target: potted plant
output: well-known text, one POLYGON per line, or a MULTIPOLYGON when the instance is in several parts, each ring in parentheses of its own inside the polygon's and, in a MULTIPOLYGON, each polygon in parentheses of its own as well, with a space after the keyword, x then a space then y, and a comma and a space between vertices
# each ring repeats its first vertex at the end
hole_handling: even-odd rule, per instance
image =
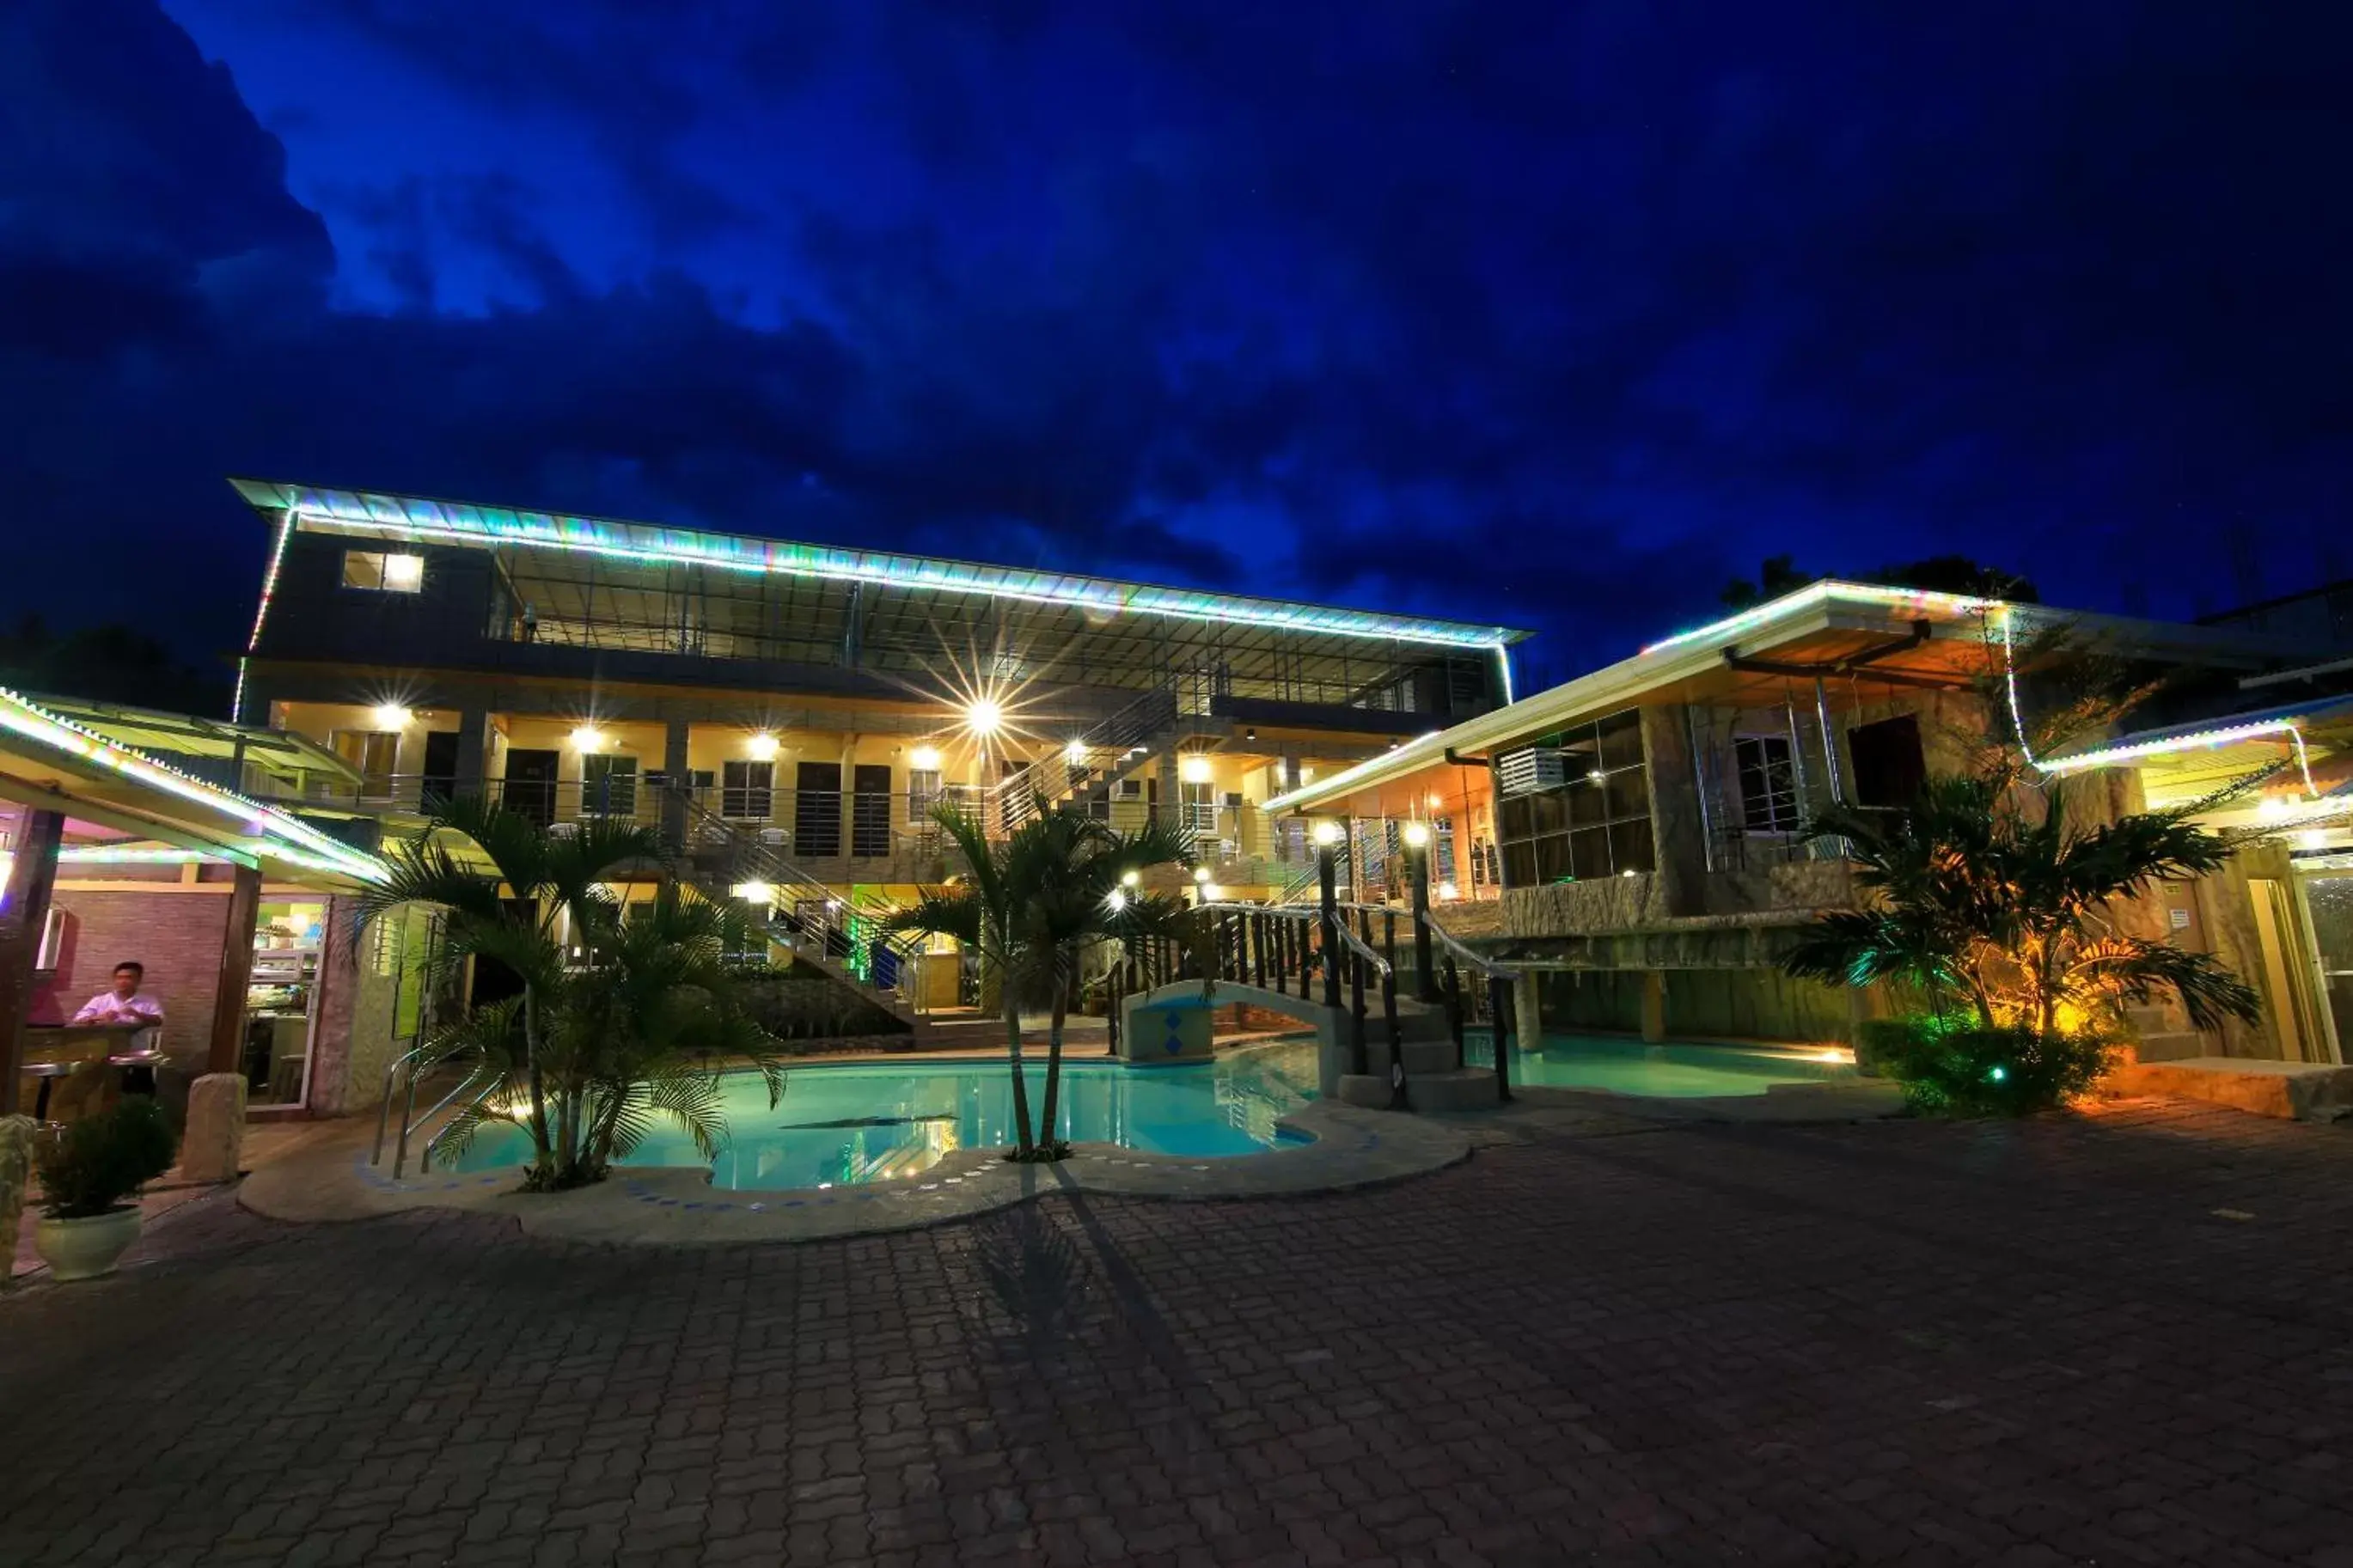
POLYGON ((35 1158, 43 1193, 43 1215, 36 1228, 36 1250, 60 1282, 94 1278, 111 1272, 120 1256, 140 1235, 142 1215, 135 1198, 145 1184, 169 1170, 176 1153, 176 1135, 162 1106, 151 1096, 128 1097, 105 1112, 73 1122, 37 1146, 35 1158))

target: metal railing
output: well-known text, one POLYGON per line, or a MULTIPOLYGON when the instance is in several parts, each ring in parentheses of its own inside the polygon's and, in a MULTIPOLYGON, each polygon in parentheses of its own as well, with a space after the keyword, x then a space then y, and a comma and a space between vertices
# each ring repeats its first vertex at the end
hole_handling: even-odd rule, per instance
MULTIPOLYGON (((427 1124, 478 1084, 477 1103, 497 1087, 497 1079, 487 1063, 474 1060, 462 1079, 420 1117, 415 1110, 419 1079, 458 1058, 430 1056, 430 1047, 419 1045, 396 1058, 385 1071, 377 1129, 370 1160, 371 1165, 381 1165, 396 1096, 402 1101, 392 1175, 396 1181, 404 1175, 409 1143, 416 1129, 427 1124)), ((428 1142, 420 1154, 420 1171, 429 1170, 433 1154, 449 1130, 447 1125, 428 1142)))

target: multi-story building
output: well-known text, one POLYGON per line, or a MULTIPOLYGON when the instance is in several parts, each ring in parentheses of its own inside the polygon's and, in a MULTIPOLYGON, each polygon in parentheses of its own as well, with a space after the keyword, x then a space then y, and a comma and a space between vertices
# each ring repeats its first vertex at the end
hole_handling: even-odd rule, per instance
POLYGON ((1959 769, 1973 743, 2009 740, 2062 700, 2031 668, 2012 668, 2016 648, 2057 629, 2128 667, 2170 677, 2170 689, 2137 715, 2134 733, 2086 742, 2038 759, 2042 776, 2070 779, 2069 812, 2082 820, 2199 800, 2216 784, 2277 769, 2263 794, 2218 806, 2213 820, 2247 837, 2224 874, 2159 889, 2117 915, 2139 930, 2212 952, 2263 992, 2265 1020, 2202 1037, 2166 1007, 2137 1016, 2144 1057, 2232 1056, 2327 1062, 2342 1059, 2327 997, 2353 991, 2329 966, 2353 966, 2338 868, 2351 862, 2342 788, 2353 736, 2353 700, 2317 694, 2295 710, 2247 711, 2287 690, 2341 690, 2343 662, 2314 665, 2326 633, 2118 618, 1831 581, 1648 646, 1634 657, 1282 793, 1270 810, 1344 821, 1359 898, 1394 898, 1402 825, 1430 818, 1441 924, 1529 971, 1521 1008, 1556 1029, 1640 1029, 1645 1036, 1841 1041, 1890 998, 1788 979, 1778 961, 1817 913, 1857 901, 1852 867, 1838 843, 1804 836, 1810 816, 1829 802, 1900 813, 1929 773, 1959 769))
MULTIPOLYGON (((1273 897, 1308 872, 1309 851, 1263 809, 1267 799, 1509 700, 1511 628, 1125 583, 1093 577, 370 492, 235 480, 271 532, 267 580, 237 700, 239 717, 319 742, 357 778, 322 773, 299 787, 311 806, 378 818, 396 833, 451 794, 489 793, 559 831, 589 816, 661 825, 712 881, 774 907, 795 930, 828 927, 817 947, 859 980, 910 988, 859 923, 948 872, 932 808, 959 801, 1000 833, 1044 804, 1074 803, 1119 826, 1173 819, 1191 834, 1213 883, 1236 897, 1273 897)), ((937 973, 903 1004, 941 1002, 937 973)))

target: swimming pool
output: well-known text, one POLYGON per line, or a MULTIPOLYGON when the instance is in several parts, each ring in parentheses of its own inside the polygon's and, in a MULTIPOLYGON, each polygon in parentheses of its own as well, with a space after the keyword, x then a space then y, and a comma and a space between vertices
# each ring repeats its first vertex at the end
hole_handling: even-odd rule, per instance
MULTIPOLYGON (((712 1185, 733 1189, 776 1189, 859 1184, 916 1175, 958 1148, 1006 1148, 1012 1143, 1010 1073, 1001 1058, 949 1061, 901 1060, 812 1065, 787 1069, 786 1094, 773 1110, 756 1073, 727 1074, 724 1108, 730 1134, 712 1166, 712 1185)), ((1311 1046, 1255 1048, 1228 1053, 1206 1064, 1133 1068, 1099 1058, 1064 1061, 1060 1118, 1066 1139, 1115 1143, 1136 1151, 1198 1157, 1221 1157, 1260 1152, 1293 1141, 1275 1122, 1316 1096, 1315 1060, 1311 1046)), ((522 1164, 529 1147, 520 1129, 486 1131, 455 1164, 459 1171, 486 1171, 522 1164)), ((623 1163, 631 1166, 698 1166, 705 1162, 682 1131, 659 1124, 623 1163)), ((1043 1068, 1027 1073, 1033 1116, 1042 1109, 1043 1068)))
MULTIPOLYGON (((1676 1099, 1762 1095, 1775 1086, 1854 1079, 1857 1070, 1844 1053, 1799 1047, 1786 1048, 1669 1043, 1653 1044, 1616 1037, 1547 1035, 1534 1053, 1513 1047, 1509 1068, 1513 1084, 1605 1090, 1630 1095, 1676 1099)), ((1466 1059, 1474 1066, 1493 1066, 1492 1039, 1481 1029, 1466 1037, 1466 1059)))

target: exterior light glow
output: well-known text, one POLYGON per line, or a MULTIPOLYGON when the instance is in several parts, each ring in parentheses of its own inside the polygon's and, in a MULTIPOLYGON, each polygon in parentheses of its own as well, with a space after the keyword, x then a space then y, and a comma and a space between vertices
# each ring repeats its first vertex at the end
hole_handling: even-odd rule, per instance
POLYGON ((61 864, 108 864, 169 865, 205 863, 223 858, 190 849, 103 846, 83 846, 60 847, 57 858, 61 864))
POLYGON ((1443 804, 1443 798, 1438 792, 1431 792, 1427 797, 1427 805, 1433 810, 1442 809, 1443 804))
POLYGON ((1621 873, 1621 877, 1631 878, 1637 875, 1635 870, 1629 868, 1621 873))
POLYGON ((1317 820, 1311 831, 1312 840, 1319 847, 1328 848, 1337 846, 1345 837, 1345 831, 1339 823, 1328 818, 1317 820))
POLYGON ((1141 874, 1139 870, 1132 868, 1123 872, 1120 880, 1123 887, 1132 889, 1138 887, 1141 880, 1141 874))
POLYGON ((232 722, 244 722, 243 697, 251 657, 256 652, 274 595, 288 542, 295 527, 295 512, 290 508, 284 513, 275 536, 245 657, 240 658, 232 703, 232 722))
POLYGON ((780 744, 775 734, 763 731, 754 733, 747 738, 744 748, 747 756, 754 761, 773 761, 779 753, 780 744))
POLYGON ((995 735, 1002 728, 1004 716, 1001 705, 994 700, 983 698, 972 701, 965 710, 965 725, 976 734, 986 737, 995 735))
POLYGON ((1982 614, 2000 603, 1993 600, 1921 590, 1894 588, 1826 579, 1739 613, 1641 647, 1644 656, 1696 640, 1739 632, 1835 596, 1877 603, 1899 610, 1931 610, 1957 615, 1982 614))
POLYGON ((1225 889, 1219 885, 1213 883, 1204 883, 1201 888, 1201 896, 1204 902, 1220 902, 1225 897, 1225 889))
POLYGON ((396 703, 388 702, 377 705, 372 710, 371 717, 380 731, 396 731, 404 730, 414 717, 409 710, 396 703))
POLYGON ((2229 725, 2181 734, 2122 743, 2069 756, 2039 761, 2036 765, 2044 774, 2056 775, 2139 759, 2204 749, 2216 749, 2242 741, 2284 735, 2293 748, 2308 795, 2317 795, 2311 775, 2307 752, 2299 721, 2293 717, 2229 725))
POLYGON ((925 745, 917 747, 911 755, 911 764, 914 770, 925 772, 937 772, 941 765, 941 753, 935 747, 925 745))
POLYGON ((765 881, 752 880, 735 884, 730 889, 732 897, 759 905, 771 905, 776 901, 774 887, 765 881))
POLYGON ((1212 764, 1207 756, 1196 753, 1183 757, 1180 763, 1180 780, 1188 784, 1205 784, 1210 782, 1212 775, 1212 764))
POLYGON ((1127 901, 1127 895, 1124 889, 1115 888, 1108 894, 1105 901, 1109 909, 1116 912, 1124 909, 1127 901))
POLYGON ((1208 883, 1211 874, 1208 867, 1198 867, 1193 870, 1192 879, 1196 883, 1205 885, 1208 883))
POLYGON ((1083 740, 1074 739, 1067 743, 1064 753, 1064 761, 1071 766, 1084 766, 1090 754, 1083 740))
POLYGON ((571 731, 568 740, 573 748, 583 752, 595 752, 601 749, 607 742, 603 733, 592 726, 583 725, 571 731))
POLYGON ((1460 897, 1458 885, 1451 881, 1443 881, 1439 884, 1438 896, 1440 900, 1454 900, 1460 897))
POLYGON ((1405 846, 1418 850, 1427 847, 1431 838, 1430 829, 1428 824, 1418 820, 1406 822, 1401 828, 1401 837, 1405 846))

